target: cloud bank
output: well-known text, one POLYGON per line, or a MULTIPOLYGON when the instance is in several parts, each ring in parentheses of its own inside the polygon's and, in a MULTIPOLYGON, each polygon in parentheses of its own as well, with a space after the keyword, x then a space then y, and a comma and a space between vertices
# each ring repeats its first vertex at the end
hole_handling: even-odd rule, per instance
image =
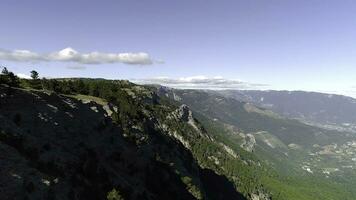
POLYGON ((171 78, 165 77, 161 77, 146 79, 134 79, 130 81, 140 84, 157 84, 174 88, 187 89, 210 89, 214 90, 231 89, 262 89, 269 85, 263 84, 251 83, 245 82, 235 79, 226 79, 222 77, 215 77, 211 78, 204 76, 192 76, 194 77, 171 78))
POLYGON ((79 65, 73 65, 65 67, 68 69, 75 70, 84 70, 87 68, 85 66, 79 65))
POLYGON ((31 76, 25 74, 19 73, 17 74, 16 75, 20 78, 27 79, 31 79, 31 76))
POLYGON ((81 53, 69 47, 58 51, 44 54, 33 52, 26 50, 12 50, 14 51, 4 50, 0 49, 0 60, 3 60, 19 62, 49 62, 53 61, 58 62, 72 62, 82 64, 96 64, 117 63, 121 63, 133 65, 149 65, 155 62, 150 58, 149 54, 143 52, 135 53, 103 53, 99 52, 81 53))

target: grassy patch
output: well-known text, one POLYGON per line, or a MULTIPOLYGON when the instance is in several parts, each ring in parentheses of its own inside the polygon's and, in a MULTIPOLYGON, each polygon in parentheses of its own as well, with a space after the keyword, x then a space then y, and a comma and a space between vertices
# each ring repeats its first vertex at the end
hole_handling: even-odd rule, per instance
POLYGON ((74 98, 79 100, 86 101, 92 101, 100 105, 107 105, 108 102, 105 100, 101 98, 87 95, 77 94, 75 95, 64 95, 66 96, 74 98))

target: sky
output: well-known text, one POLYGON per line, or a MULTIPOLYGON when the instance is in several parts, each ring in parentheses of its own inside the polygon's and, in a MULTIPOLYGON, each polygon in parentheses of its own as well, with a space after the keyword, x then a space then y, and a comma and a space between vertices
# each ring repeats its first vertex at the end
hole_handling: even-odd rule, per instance
POLYGON ((351 0, 280 0, 258 1, 221 0, 217 1, 203 0, 181 0, 177 1, 155 0, 132 0, 128 1, 112 0, 91 1, 85 0, 63 0, 59 1, 49 0, 2 0, 0 4, 0 64, 22 77, 28 76, 32 69, 37 70, 42 77, 86 77, 116 79, 126 79, 139 83, 156 83, 179 88, 230 89, 260 89, 297 90, 317 91, 340 94, 356 97, 356 2, 351 0))

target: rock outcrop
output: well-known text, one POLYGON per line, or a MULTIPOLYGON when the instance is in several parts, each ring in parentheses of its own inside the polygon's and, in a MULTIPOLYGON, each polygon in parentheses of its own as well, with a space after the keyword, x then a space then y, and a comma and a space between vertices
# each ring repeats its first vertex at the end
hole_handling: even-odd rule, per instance
MULTIPOLYGON (((18 89, 0 88, 0 199, 8 200, 13 199, 105 199, 108 192, 114 189, 118 190, 124 199, 145 199, 149 200, 158 199, 212 199, 211 194, 206 193, 206 188, 212 188, 213 182, 203 181, 216 179, 228 183, 227 179, 213 171, 202 173, 203 169, 197 164, 190 151, 181 142, 166 134, 164 129, 159 125, 159 121, 151 111, 147 110, 139 115, 139 119, 134 119, 123 127, 118 123, 113 123, 110 116, 115 109, 121 110, 112 106, 104 107, 93 102, 84 102, 65 96, 34 91, 30 92, 18 89)), ((176 121, 177 126, 185 126, 181 123, 195 122, 191 112, 186 106, 182 106, 177 113, 183 122, 176 121)), ((238 193, 231 184, 226 186, 234 199, 245 199, 242 195, 238 193)), ((179 137, 184 134, 177 128, 175 137, 179 137)), ((162 113, 172 114, 160 107, 162 113)), ((215 189, 213 193, 221 193, 220 189, 215 189)))
POLYGON ((244 136, 244 141, 241 145, 241 147, 247 151, 252 152, 253 152, 256 142, 255 137, 251 134, 247 134, 245 135, 244 136))

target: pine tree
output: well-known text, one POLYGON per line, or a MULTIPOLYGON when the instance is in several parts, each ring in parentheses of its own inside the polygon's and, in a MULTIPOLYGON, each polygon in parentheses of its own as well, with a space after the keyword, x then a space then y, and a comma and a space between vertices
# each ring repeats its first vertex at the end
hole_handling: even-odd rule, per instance
POLYGON ((39 78, 39 73, 37 71, 33 70, 29 73, 31 73, 31 78, 34 80, 38 80, 39 78))
POLYGON ((31 73, 31 77, 32 79, 30 83, 32 88, 37 89, 42 89, 41 79, 40 81, 39 77, 39 73, 37 71, 33 70, 29 73, 31 73))

